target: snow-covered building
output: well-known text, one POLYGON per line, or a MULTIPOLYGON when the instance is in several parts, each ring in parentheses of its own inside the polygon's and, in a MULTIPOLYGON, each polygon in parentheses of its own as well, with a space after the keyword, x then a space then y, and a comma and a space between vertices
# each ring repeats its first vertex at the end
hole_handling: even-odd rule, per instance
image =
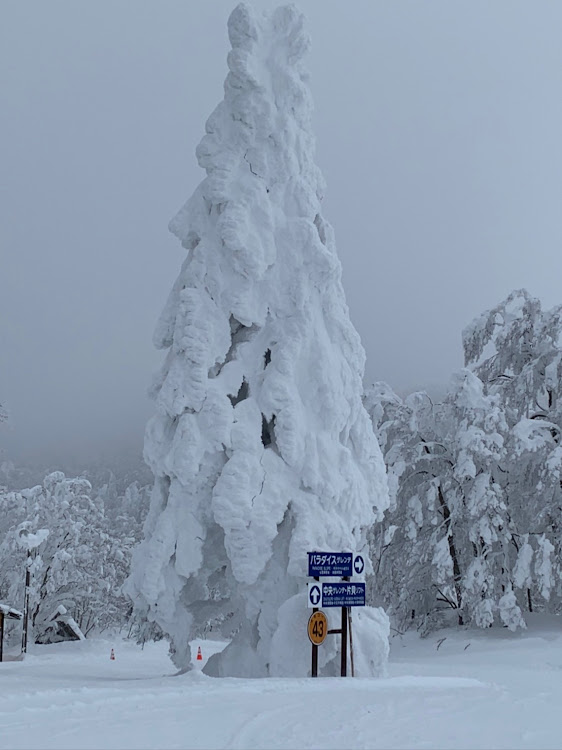
POLYGON ((23 618, 23 613, 5 603, 0 602, 0 662, 4 661, 3 660, 4 628, 4 623, 5 619, 20 620, 23 618))

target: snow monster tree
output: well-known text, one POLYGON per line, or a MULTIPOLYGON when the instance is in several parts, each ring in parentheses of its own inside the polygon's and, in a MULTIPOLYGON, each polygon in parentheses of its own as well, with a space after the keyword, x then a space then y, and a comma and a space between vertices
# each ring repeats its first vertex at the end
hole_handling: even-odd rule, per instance
MULTIPOLYGON (((147 426, 144 455, 156 478, 144 539, 136 553, 128 589, 139 609, 169 635, 176 664, 184 670, 190 666, 189 640, 211 623, 234 636, 230 646, 206 664, 208 674, 240 676, 305 675, 310 664, 306 636, 306 554, 309 549, 366 550, 366 530, 379 519, 388 502, 384 465, 369 418, 361 403, 364 350, 348 316, 332 229, 321 215, 322 177, 314 161, 314 140, 311 128, 311 101, 301 61, 309 45, 301 14, 293 7, 280 7, 270 16, 256 14, 243 3, 234 10, 227 25, 231 44, 224 98, 207 121, 206 134, 197 149, 197 159, 208 175, 169 225, 188 253, 157 328, 154 344, 168 353, 154 388, 157 412, 147 426)), ((337 640, 331 647, 322 648, 321 667, 329 674, 337 640)), ((372 618, 384 630, 385 615, 374 609, 372 618)), ((367 630, 358 623, 358 635, 367 630)))

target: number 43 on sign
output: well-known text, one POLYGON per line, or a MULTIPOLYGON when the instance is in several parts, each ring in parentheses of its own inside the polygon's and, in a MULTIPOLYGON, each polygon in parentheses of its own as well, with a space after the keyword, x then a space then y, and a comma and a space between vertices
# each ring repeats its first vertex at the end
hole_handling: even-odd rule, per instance
POLYGON ((310 617, 308 623, 308 637, 312 644, 317 646, 323 643, 328 633, 328 622, 325 613, 321 611, 316 611, 310 617))

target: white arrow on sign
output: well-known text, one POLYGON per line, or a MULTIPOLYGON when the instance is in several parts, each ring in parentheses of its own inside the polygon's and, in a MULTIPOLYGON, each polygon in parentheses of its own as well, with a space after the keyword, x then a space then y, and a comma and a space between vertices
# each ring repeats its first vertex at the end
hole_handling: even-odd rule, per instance
POLYGON ((354 567, 354 572, 358 575, 360 575, 364 570, 365 565, 363 557, 360 555, 356 555, 354 560, 353 569, 354 567))
POLYGON ((308 583, 308 607, 310 608, 321 607, 321 597, 322 599, 320 584, 316 583, 308 583))

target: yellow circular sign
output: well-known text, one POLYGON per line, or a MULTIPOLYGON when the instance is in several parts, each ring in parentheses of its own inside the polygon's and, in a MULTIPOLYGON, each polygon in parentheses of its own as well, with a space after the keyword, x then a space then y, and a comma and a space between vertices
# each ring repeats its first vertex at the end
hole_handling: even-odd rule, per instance
POLYGON ((328 622, 325 613, 321 611, 316 611, 310 617, 308 623, 308 635, 309 639, 313 645, 321 645, 324 641, 328 633, 328 622))

